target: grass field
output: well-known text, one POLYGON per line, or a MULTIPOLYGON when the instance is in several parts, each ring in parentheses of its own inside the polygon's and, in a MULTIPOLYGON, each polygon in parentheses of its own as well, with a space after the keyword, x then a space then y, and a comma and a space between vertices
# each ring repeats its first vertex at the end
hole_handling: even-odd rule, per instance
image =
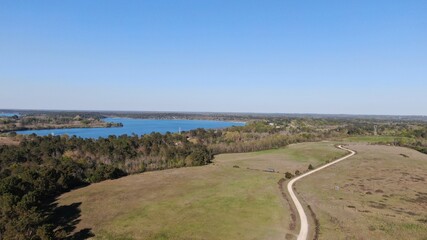
POLYGON ((305 170, 310 163, 316 165, 345 154, 330 142, 297 144, 281 149, 250 153, 217 155, 215 159, 215 163, 207 166, 176 169, 145 173, 99 183, 64 194, 58 200, 59 205, 65 206, 75 204, 80 205, 81 214, 77 222, 77 230, 90 229, 96 239, 285 239, 292 239, 297 230, 289 230, 291 220, 289 206, 280 193, 278 182, 286 171, 305 170), (272 167, 281 173, 272 173, 261 171, 272 167))
POLYGON ((348 137, 340 140, 344 142, 353 142, 372 143, 392 143, 398 140, 405 142, 409 142, 408 143, 416 141, 415 139, 406 137, 386 136, 379 135, 377 136, 358 136, 348 137))
POLYGON ((427 239, 427 155, 406 148, 353 143, 348 146, 358 152, 358 154, 338 164, 302 179, 296 186, 298 192, 305 202, 311 206, 320 222, 320 239, 427 239))
POLYGON ((326 161, 335 159, 343 155, 344 151, 334 148, 332 143, 328 142, 318 142, 316 143, 308 143, 294 144, 282 149, 277 149, 248 153, 223 154, 216 157, 215 162, 220 163, 226 166, 231 166, 236 165, 243 168, 262 170, 273 169, 277 172, 282 173, 289 172, 294 173, 297 169, 301 172, 307 170, 310 164, 315 167, 322 164, 326 161))

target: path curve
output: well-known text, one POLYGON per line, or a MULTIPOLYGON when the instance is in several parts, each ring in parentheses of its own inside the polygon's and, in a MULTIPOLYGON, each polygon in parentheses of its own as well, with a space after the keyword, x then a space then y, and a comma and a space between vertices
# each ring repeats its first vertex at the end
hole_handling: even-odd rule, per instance
POLYGON ((293 190, 293 184, 297 181, 311 174, 337 163, 350 157, 356 154, 356 152, 350 149, 345 148, 340 145, 338 145, 338 149, 339 148, 347 151, 351 153, 341 158, 308 172, 301 175, 293 179, 288 183, 287 188, 292 200, 294 203, 297 209, 301 222, 301 226, 299 234, 297 240, 306 240, 308 235, 308 225, 307 216, 304 210, 304 209, 296 196, 293 190))

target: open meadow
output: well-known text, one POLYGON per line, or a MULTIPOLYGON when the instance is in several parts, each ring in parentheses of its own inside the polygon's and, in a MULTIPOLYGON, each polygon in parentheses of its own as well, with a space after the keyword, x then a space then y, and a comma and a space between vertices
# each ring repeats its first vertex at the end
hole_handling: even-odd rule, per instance
POLYGON ((301 199, 311 207, 315 213, 320 225, 319 239, 427 239, 427 155, 423 154, 411 149, 391 146, 371 145, 360 143, 352 143, 347 146, 359 153, 348 159, 305 178, 295 185, 301 199))
POLYGON ((315 166, 343 155, 346 153, 334 147, 332 142, 296 144, 280 149, 249 153, 216 155, 214 163, 206 166, 165 170, 134 175, 115 180, 109 180, 63 194, 58 200, 60 206, 79 206, 80 212, 75 231, 84 229, 92 231, 95 239, 285 239, 293 239, 298 231, 292 218, 289 204, 283 197, 278 183, 284 176, 284 172, 305 171, 310 163, 315 166))

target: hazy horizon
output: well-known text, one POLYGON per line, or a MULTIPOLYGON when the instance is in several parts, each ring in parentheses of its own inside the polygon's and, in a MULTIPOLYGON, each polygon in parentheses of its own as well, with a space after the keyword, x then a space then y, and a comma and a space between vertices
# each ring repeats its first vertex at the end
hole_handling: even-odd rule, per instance
POLYGON ((336 114, 367 115, 427 115, 427 67, 427 1, 340 1, 187 1, 183 2, 165 1, 65 1, 1 1, 0 6, 0 109, 21 109, 115 111, 223 112, 255 113, 336 114))
POLYGON ((87 109, 29 109, 19 108, 15 109, 11 108, 4 108, 0 110, 0 114, 3 111, 11 112, 15 111, 19 112, 20 111, 41 111, 64 112, 102 112, 133 113, 157 113, 155 112, 162 113, 184 113, 205 114, 203 113, 212 114, 256 114, 263 115, 261 114, 270 115, 322 115, 341 116, 339 115, 348 116, 397 116, 395 117, 403 116, 401 117, 410 116, 414 116, 427 117, 427 115, 417 114, 382 114, 347 113, 321 113, 299 112, 242 112, 220 111, 180 111, 158 110, 117 110, 87 109))

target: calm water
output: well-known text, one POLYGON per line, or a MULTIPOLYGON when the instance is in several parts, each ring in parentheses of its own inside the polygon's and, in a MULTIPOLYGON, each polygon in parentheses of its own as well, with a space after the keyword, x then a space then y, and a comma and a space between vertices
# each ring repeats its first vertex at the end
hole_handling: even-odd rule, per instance
POLYGON ((17 131, 18 134, 30 134, 34 133, 40 136, 45 136, 50 134, 59 135, 66 134, 70 136, 75 135, 84 138, 90 138, 107 137, 110 135, 121 135, 126 134, 130 135, 134 133, 140 135, 155 132, 165 133, 168 132, 177 132, 180 130, 185 131, 200 128, 210 129, 219 128, 223 128, 233 126, 243 126, 244 123, 218 121, 196 120, 157 120, 139 119, 117 118, 106 118, 105 121, 117 123, 119 122, 123 124, 123 127, 115 128, 82 128, 62 129, 40 130, 17 131))
POLYGON ((14 115, 20 116, 19 113, 6 113, 0 112, 0 117, 9 117, 16 116, 14 115))

